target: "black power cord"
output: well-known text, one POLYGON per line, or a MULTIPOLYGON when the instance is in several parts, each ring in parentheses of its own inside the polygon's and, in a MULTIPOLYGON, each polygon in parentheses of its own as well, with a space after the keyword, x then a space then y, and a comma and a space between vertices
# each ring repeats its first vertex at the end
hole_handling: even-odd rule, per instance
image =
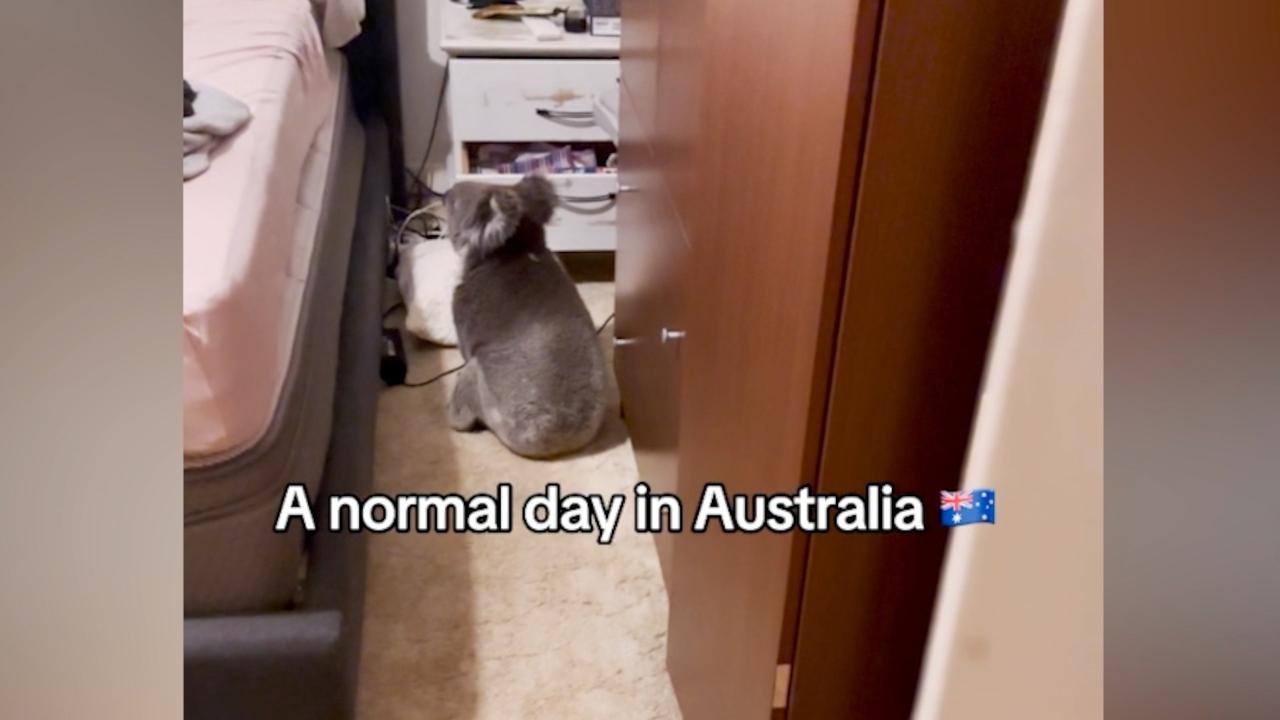
POLYGON ((424 381, 413 383, 405 382, 398 386, 400 387, 415 388, 427 386, 447 376, 457 372, 466 367, 464 363, 440 373, 424 381))
POLYGON ((427 197, 424 197, 424 190, 426 195, 443 198, 444 194, 433 189, 422 177, 431 154, 439 126, 441 110, 443 106, 449 79, 450 62, 447 58, 443 70, 443 75, 437 99, 431 130, 429 136, 428 143, 416 172, 412 171, 407 167, 405 169, 414 185, 416 205, 420 207, 425 204, 427 197))
MULTIPOLYGON (((426 380, 414 383, 404 382, 396 386, 400 387, 415 388, 427 386, 463 369, 466 364, 465 362, 461 364, 437 374, 426 380)), ((595 331, 595 335, 599 336, 604 330, 615 318, 615 313, 611 313, 595 331)), ((399 303, 386 312, 388 315, 403 304, 399 303)))
POLYGON ((397 302, 383 312, 382 318, 384 322, 396 311, 405 307, 404 302, 397 302))

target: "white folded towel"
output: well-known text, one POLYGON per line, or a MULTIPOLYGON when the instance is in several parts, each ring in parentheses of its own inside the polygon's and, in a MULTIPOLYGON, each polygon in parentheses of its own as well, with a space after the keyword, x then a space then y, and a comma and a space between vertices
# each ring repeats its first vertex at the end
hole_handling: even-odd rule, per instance
POLYGON ((184 181, 202 174, 210 166, 210 153, 222 139, 235 133, 251 119, 251 112, 245 104, 213 87, 197 82, 189 82, 196 95, 192 103, 193 114, 183 118, 183 175, 184 181))

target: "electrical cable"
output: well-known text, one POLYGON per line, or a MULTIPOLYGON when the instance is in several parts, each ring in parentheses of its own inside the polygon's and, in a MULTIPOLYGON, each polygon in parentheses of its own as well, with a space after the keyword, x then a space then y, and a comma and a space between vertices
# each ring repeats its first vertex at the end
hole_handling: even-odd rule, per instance
POLYGON ((405 231, 415 219, 422 218, 424 222, 422 236, 425 240, 439 240, 430 236, 436 233, 443 237, 445 230, 445 219, 439 206, 434 203, 412 211, 398 224, 394 238, 388 250, 388 264, 386 270, 387 277, 394 278, 400 261, 400 255, 405 231))
POLYGON ((413 383, 406 382, 396 387, 403 387, 412 388, 423 387, 431 384, 447 376, 457 372, 466 367, 464 363, 442 372, 424 381, 413 383))
POLYGON ((417 193, 416 197, 418 206, 424 204, 426 199, 422 195, 421 190, 425 190, 429 194, 443 199, 443 194, 433 189, 422 177, 431 154, 439 125, 441 112, 449 79, 450 61, 446 59, 440 88, 438 94, 431 130, 429 136, 428 143, 416 172, 411 171, 405 167, 416 187, 417 193))
MULTIPOLYGON (((403 241, 403 235, 409 224, 415 219, 419 217, 434 217, 437 222, 437 227, 433 229, 438 231, 443 224, 443 218, 440 217, 438 208, 433 206, 425 206, 412 211, 398 226, 395 238, 395 246, 398 249, 403 241)), ((427 226, 427 232, 423 233, 423 237, 428 237, 433 230, 430 226, 427 226)))
MULTIPOLYGON (((397 223, 407 218, 413 211, 391 203, 389 206, 393 214, 392 221, 397 223)), ((419 216, 423 221, 419 227, 419 233, 425 237, 429 235, 436 230, 427 220, 431 218, 428 214, 427 216, 419 216)))

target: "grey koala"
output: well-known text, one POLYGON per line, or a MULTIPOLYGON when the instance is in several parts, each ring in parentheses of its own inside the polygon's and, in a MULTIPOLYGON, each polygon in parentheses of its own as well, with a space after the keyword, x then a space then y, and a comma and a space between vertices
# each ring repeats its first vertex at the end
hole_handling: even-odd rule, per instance
POLYGON ((550 219, 558 201, 552 185, 542 176, 526 176, 514 187, 465 182, 454 185, 445 201, 452 243, 463 258, 462 279, 454 294, 453 309, 460 349, 465 361, 449 406, 449 425, 459 431, 490 428, 511 451, 526 457, 545 458, 572 452, 586 446, 599 432, 606 410, 606 365, 590 315, 567 272, 546 245, 544 226, 550 219))

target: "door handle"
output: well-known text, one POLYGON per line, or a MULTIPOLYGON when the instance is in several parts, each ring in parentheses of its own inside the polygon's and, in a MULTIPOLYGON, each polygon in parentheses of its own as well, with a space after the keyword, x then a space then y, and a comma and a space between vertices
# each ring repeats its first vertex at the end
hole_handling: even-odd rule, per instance
MULTIPOLYGON (((673 343, 684 338, 686 334, 683 330, 675 330, 663 327, 660 332, 660 341, 662 344, 673 343)), ((639 337, 615 337, 612 342, 615 347, 637 345, 643 340, 639 337)))
POLYGON ((615 207, 617 200, 616 192, 593 196, 559 196, 560 206, 570 212, 581 215, 600 215, 608 212, 615 207))

